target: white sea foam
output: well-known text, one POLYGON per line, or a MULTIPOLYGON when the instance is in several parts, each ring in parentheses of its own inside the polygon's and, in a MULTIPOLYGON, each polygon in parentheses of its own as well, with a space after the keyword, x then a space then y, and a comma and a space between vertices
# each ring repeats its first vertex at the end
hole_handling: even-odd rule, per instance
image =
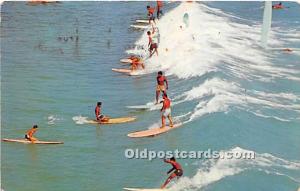
MULTIPOLYGON (((238 174, 242 173, 246 171, 261 171, 267 174, 271 173, 278 176, 285 176, 296 183, 300 183, 299 177, 295 177, 291 175, 286 174, 287 170, 296 172, 300 170, 300 161, 289 161, 272 155, 268 153, 261 154, 257 153, 255 155, 255 159, 213 159, 201 161, 193 164, 199 167, 196 173, 193 177, 183 177, 177 182, 172 185, 170 189, 175 191, 184 190, 200 190, 211 184, 230 176, 234 176, 238 174)), ((250 151, 239 147, 234 148, 226 151, 220 151, 220 153, 236 153, 240 154, 245 153, 250 151)))
MULTIPOLYGON (((201 3, 182 3, 164 15, 157 24, 160 32, 159 56, 154 55, 146 61, 146 73, 157 72, 159 69, 165 71, 166 75, 173 75, 182 80, 187 81, 186 86, 190 87, 190 90, 183 92, 178 92, 174 96, 177 104, 190 101, 199 101, 192 111, 185 111, 190 114, 189 122, 204 115, 217 112, 229 112, 231 107, 236 107, 250 112, 259 117, 268 118, 287 122, 294 119, 283 116, 278 116, 260 111, 256 108, 283 110, 300 113, 300 96, 291 92, 269 92, 265 90, 246 89, 238 82, 243 81, 259 83, 271 83, 277 79, 291 80, 296 82, 300 81, 300 70, 296 67, 289 67, 273 64, 272 59, 278 54, 260 49, 261 23, 251 21, 226 13, 219 9, 209 7, 201 3), (187 80, 194 79, 206 75, 211 76, 215 73, 221 73, 223 77, 211 77, 203 82, 199 80, 198 86, 193 83, 191 87, 187 80), (191 26, 186 29, 182 19, 184 13, 189 13, 189 24, 191 26), (238 80, 231 80, 232 77, 238 80)), ((270 34, 270 47, 282 47, 287 39, 298 37, 291 31, 287 31, 286 39, 278 38, 275 36, 286 34, 280 29, 275 28, 270 34)), ((133 49, 129 52, 146 56, 148 56, 147 49, 147 39, 146 30, 143 35, 137 40, 135 44, 140 46, 144 46, 144 50, 133 49)))
POLYGON ((76 116, 72 117, 72 120, 77 124, 83 124, 88 123, 88 117, 86 117, 79 115, 80 116, 76 116))
POLYGON ((49 125, 53 125, 54 124, 58 121, 63 120, 63 119, 55 115, 49 115, 47 118, 47 122, 49 125))

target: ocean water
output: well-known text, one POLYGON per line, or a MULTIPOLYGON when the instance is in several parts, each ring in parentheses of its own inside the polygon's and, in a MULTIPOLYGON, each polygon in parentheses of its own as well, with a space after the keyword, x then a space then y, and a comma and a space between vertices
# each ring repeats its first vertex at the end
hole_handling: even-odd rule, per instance
MULTIPOLYGON (((132 77, 111 72, 111 68, 121 68, 119 60, 132 53, 148 57, 146 47, 147 42, 146 31, 136 31, 129 27, 136 19, 145 18, 147 2, 67 2, 39 5, 30 5, 25 2, 3 2, 1 11, 1 138, 22 138, 27 129, 36 123, 40 127, 36 137, 42 140, 64 140, 64 145, 27 145, 1 142, 1 187, 6 191, 31 191, 120 190, 124 187, 158 188, 167 177, 166 172, 170 167, 161 160, 126 159, 123 152, 128 148, 133 149, 198 151, 210 149, 224 153, 241 153, 249 151, 255 152, 255 160, 203 159, 178 159, 184 170, 184 177, 170 184, 171 190, 233 190, 253 190, 296 191, 300 186, 300 51, 289 52, 264 50, 259 45, 264 2, 237 2, 165 3, 163 16, 157 24, 160 34, 159 55, 146 60, 146 69, 143 75, 132 77), (168 93, 173 102, 172 117, 185 124, 181 128, 153 138, 131 139, 127 137, 128 133, 153 127, 160 121, 160 114, 158 110, 146 111, 129 110, 126 106, 147 104, 155 99, 155 73, 162 69, 167 75, 170 86, 168 93), (98 125, 80 124, 80 120, 94 117, 94 108, 97 101, 103 101, 103 112, 112 117, 137 116, 137 121, 133 123, 113 125, 98 125), (189 28, 185 27, 182 18, 185 12, 189 14, 189 28)), ((268 43, 271 48, 300 48, 300 5, 293 2, 284 2, 286 9, 273 11, 272 31, 268 43)))

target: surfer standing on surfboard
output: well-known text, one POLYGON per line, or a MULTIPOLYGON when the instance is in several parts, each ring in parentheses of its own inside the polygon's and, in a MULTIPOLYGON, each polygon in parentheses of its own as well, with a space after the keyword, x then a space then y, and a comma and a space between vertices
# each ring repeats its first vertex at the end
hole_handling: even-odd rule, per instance
POLYGON ((101 114, 101 110, 102 102, 97 102, 97 104, 95 108, 95 113, 97 122, 98 121, 105 122, 109 120, 109 117, 105 116, 101 114))
POLYGON ((160 128, 165 128, 165 122, 167 117, 169 120, 169 126, 172 127, 173 127, 173 124, 171 114, 171 102, 166 93, 163 94, 163 99, 162 104, 163 102, 163 107, 161 109, 162 117, 161 115, 162 121, 162 127, 160 128))
POLYGON ((157 75, 157 79, 156 77, 157 81, 156 94, 156 104, 158 104, 158 100, 159 98, 160 92, 165 93, 166 93, 166 90, 168 90, 168 82, 166 77, 164 75, 163 77, 163 72, 161 71, 159 71, 157 75), (166 83, 166 87, 165 85, 166 83))
POLYGON ((178 178, 182 176, 183 175, 183 171, 181 165, 177 162, 176 161, 174 157, 173 157, 168 160, 169 159, 164 159, 165 164, 166 163, 169 163, 174 167, 168 171, 167 174, 170 174, 172 171, 172 173, 161 187, 161 189, 165 188, 168 183, 174 178, 176 177, 178 178))
POLYGON ((155 24, 155 15, 154 17, 155 8, 154 7, 150 7, 148 4, 147 8, 148 14, 147 13, 149 20, 149 24, 150 24, 152 20, 155 24))
POLYGON ((155 51, 157 56, 158 56, 158 52, 157 48, 158 48, 157 42, 157 38, 154 38, 152 35, 154 32, 154 30, 151 35, 151 33, 150 31, 147 32, 149 43, 148 41, 149 52, 150 56, 148 57, 152 57, 152 56, 154 53, 155 51))
POLYGON ((157 1, 157 19, 159 19, 161 14, 162 16, 163 14, 162 10, 163 4, 163 2, 158 0, 157 1))
POLYGON ((38 130, 38 126, 37 125, 33 125, 33 127, 26 132, 25 137, 25 138, 33 143, 36 141, 38 141, 38 139, 33 136, 37 131, 38 130))

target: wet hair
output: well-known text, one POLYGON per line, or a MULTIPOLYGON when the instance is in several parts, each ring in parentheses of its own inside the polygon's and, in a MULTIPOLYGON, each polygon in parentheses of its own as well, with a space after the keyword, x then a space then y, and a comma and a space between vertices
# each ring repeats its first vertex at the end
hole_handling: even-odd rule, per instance
POLYGON ((170 160, 172 161, 176 161, 175 157, 171 157, 170 160))
POLYGON ((161 71, 158 72, 159 75, 163 75, 163 72, 161 71))
POLYGON ((97 102, 97 106, 101 106, 102 104, 102 102, 97 102))
POLYGON ((147 31, 147 34, 150 35, 152 33, 149 31, 147 31))
POLYGON ((166 93, 164 91, 163 93, 163 97, 168 97, 166 93))
POLYGON ((38 125, 33 125, 33 128, 38 128, 38 125))
POLYGON ((281 1, 279 4, 280 5, 282 5, 281 1))
POLYGON ((151 8, 149 7, 151 6, 147 5, 147 9, 151 8))

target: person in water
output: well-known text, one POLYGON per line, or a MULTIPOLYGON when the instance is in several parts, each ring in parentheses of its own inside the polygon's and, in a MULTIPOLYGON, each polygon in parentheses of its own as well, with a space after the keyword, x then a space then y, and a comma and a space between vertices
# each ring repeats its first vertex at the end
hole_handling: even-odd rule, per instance
POLYGON ((183 175, 183 171, 181 165, 177 162, 176 161, 174 157, 173 157, 169 159, 164 159, 165 164, 166 163, 170 163, 172 165, 172 169, 171 169, 166 173, 168 174, 172 173, 171 174, 164 183, 161 187, 161 189, 165 188, 168 183, 174 178, 176 177, 179 178, 183 175))
POLYGON ((26 139, 32 142, 33 144, 36 140, 37 141, 39 140, 33 136, 37 131, 38 130, 38 126, 37 125, 33 125, 33 127, 27 131, 25 135, 25 139, 26 139))
POLYGON ((157 1, 157 19, 159 19, 161 14, 162 16, 163 14, 162 10, 163 4, 163 2, 158 0, 157 1))
POLYGON ((283 9, 283 6, 281 2, 279 2, 279 3, 272 6, 273 9, 283 9))
POLYGON ((159 71, 157 75, 157 79, 156 77, 157 81, 156 94, 156 104, 158 104, 158 100, 159 98, 160 92, 165 93, 166 93, 166 90, 168 90, 168 82, 166 77, 164 75, 163 77, 163 72, 161 71, 159 71), (165 85, 166 83, 166 87, 165 85))
POLYGON ((162 121, 162 127, 160 128, 165 128, 166 120, 167 117, 169 120, 169 126, 172 127, 173 127, 173 124, 171 114, 171 102, 166 93, 164 93, 163 96, 163 102, 162 100, 163 105, 161 109, 161 113, 162 113, 161 117, 162 121))
POLYGON ((152 57, 152 56, 154 53, 155 51, 157 56, 158 56, 158 52, 157 48, 158 48, 157 42, 157 38, 153 38, 153 37, 150 31, 147 32, 149 43, 148 41, 149 52, 150 56, 148 57, 152 57))
POLYGON ((97 102, 97 104, 95 108, 95 112, 96 120, 101 122, 105 122, 109 120, 109 117, 105 116, 101 114, 101 110, 102 102, 97 102))
POLYGON ((148 4, 147 9, 148 13, 147 16, 148 14, 149 24, 151 23, 152 20, 155 24, 155 15, 154 17, 155 8, 154 7, 150 7, 148 4))

